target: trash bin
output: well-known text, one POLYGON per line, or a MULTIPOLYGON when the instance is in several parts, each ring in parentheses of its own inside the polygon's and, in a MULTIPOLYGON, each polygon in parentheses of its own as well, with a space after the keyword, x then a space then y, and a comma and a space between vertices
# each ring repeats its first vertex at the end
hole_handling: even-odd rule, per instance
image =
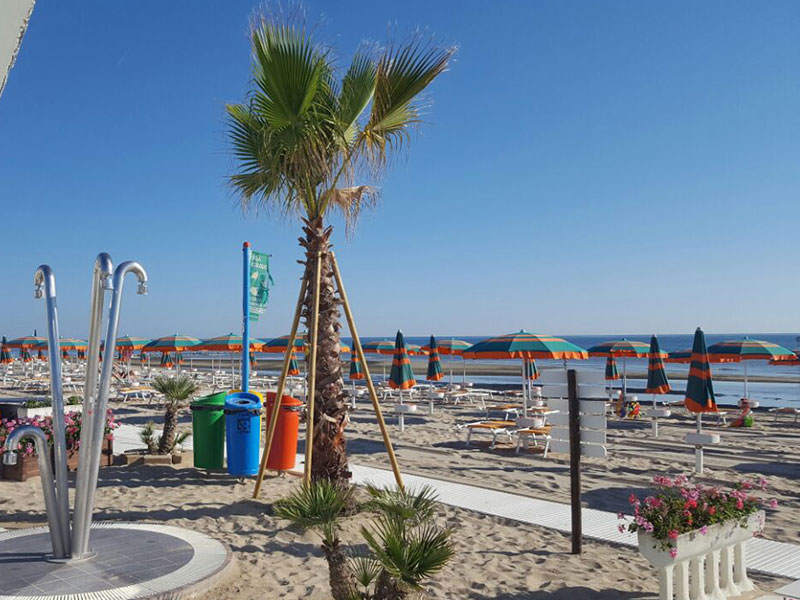
MULTIPOLYGON (((300 420, 300 414, 303 404, 300 400, 288 395, 282 395, 281 402, 271 450, 267 462, 267 468, 278 471, 285 471, 293 469, 296 463, 299 424, 300 420)), ((271 418, 277 394, 273 392, 266 392, 266 430, 269 430, 271 418)))
POLYGON ((224 408, 226 396, 225 392, 218 393, 198 398, 191 402, 194 461, 195 468, 212 469, 224 469, 224 449, 225 429, 224 408))
POLYGON ((227 460, 227 466, 229 474, 237 476, 250 476, 258 473, 259 465, 260 416, 262 405, 258 395, 245 392, 235 392, 227 395, 224 406, 225 418, 227 460))

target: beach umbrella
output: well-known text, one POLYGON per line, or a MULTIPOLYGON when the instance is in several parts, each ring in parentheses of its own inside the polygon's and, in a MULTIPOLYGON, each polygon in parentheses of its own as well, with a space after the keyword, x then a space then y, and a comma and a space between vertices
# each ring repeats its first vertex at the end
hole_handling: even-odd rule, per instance
MULTIPOLYGON (((235 371, 235 364, 237 355, 242 352, 243 339, 241 335, 236 335, 232 333, 204 340, 190 349, 193 351, 206 351, 225 352, 231 354, 231 361, 232 375, 235 371)), ((254 351, 260 351, 264 345, 263 340, 251 339, 249 345, 250 364, 255 366, 255 358, 254 351)), ((213 355, 211 358, 212 363, 211 368, 214 369, 213 360, 213 355)))
MULTIPOLYGON (((437 340, 437 350, 440 355, 447 355, 451 356, 450 365, 450 383, 452 383, 453 375, 453 356, 461 356, 465 350, 469 348, 472 344, 463 340, 451 338, 437 340)), ((464 361, 464 369, 462 381, 466 380, 466 371, 465 367, 466 363, 464 361)), ((428 351, 430 350, 429 346, 423 346, 422 349, 428 351)))
POLYGON ((692 350, 692 357, 686 389, 685 404, 688 410, 699 415, 705 412, 717 412, 709 361, 704 335, 701 329, 697 327, 692 350))
POLYGON ((605 380, 610 381, 614 381, 620 379, 620 376, 618 371, 617 366, 616 360, 614 356, 608 356, 606 361, 605 372, 605 380))
POLYGON ((45 361, 47 359, 46 358, 43 351, 40 348, 37 352, 37 360, 41 361, 45 361))
POLYGON ((63 360, 68 360, 69 358, 69 350, 65 348, 62 348, 61 352, 61 356, 63 360))
POLYGON ((415 344, 407 344, 406 347, 408 354, 412 356, 421 355, 426 355, 430 352, 424 349, 420 346, 415 344))
POLYGON ((173 363, 168 352, 161 352, 160 366, 168 369, 173 367, 173 363))
MULTIPOLYGON (((289 340, 290 336, 288 334, 280 337, 267 340, 260 340, 262 343, 261 352, 270 353, 283 353, 289 345, 289 340)), ((299 334, 295 336, 292 345, 292 351, 304 352, 306 341, 306 334, 299 334)))
POLYGON ((429 357, 426 378, 429 381, 440 381, 444 376, 442 371, 441 364, 438 353, 437 345, 435 337, 432 334, 428 346, 429 357))
POLYGON ((796 356, 791 351, 777 344, 767 341, 751 339, 745 336, 744 338, 719 342, 708 347, 709 361, 714 362, 743 362, 744 382, 743 398, 747 398, 748 375, 747 370, 747 360, 791 360, 796 356))
POLYGON ((25 363, 31 362, 33 359, 31 354, 28 348, 24 348, 20 349, 20 359, 25 363))
POLYGON ((365 375, 363 366, 359 358, 357 353, 353 353, 351 357, 349 373, 349 379, 354 381, 357 380, 365 380, 365 375))
POLYGON ((623 383, 623 397, 626 393, 627 389, 627 375, 626 362, 627 358, 644 358, 648 356, 649 346, 643 342, 631 341, 624 338, 620 340, 604 342, 588 349, 589 356, 596 357, 611 357, 623 359, 623 373, 622 377, 623 383))
POLYGON ((793 356, 779 359, 772 359, 769 361, 769 365, 784 366, 800 365, 800 349, 796 349, 792 351, 793 356))
POLYGON ((251 351, 249 353, 249 360, 250 366, 253 370, 257 368, 257 362, 255 354, 255 352, 251 351))
POLYGON ((408 389, 416 385, 410 361, 402 332, 398 330, 396 337, 394 354, 388 383, 391 388, 402 390, 408 389))
MULTIPOLYGON (((525 359, 551 359, 555 360, 582 359, 588 358, 587 352, 581 348, 565 340, 551 336, 534 334, 521 330, 519 332, 486 339, 475 344, 464 351, 462 355, 463 359, 519 359, 523 361, 522 368, 523 394, 525 391, 525 378, 524 363, 525 359)), ((527 399, 524 403, 524 414, 527 418, 527 399)))
MULTIPOLYGON (((365 354, 394 355, 395 347, 391 341, 385 340, 368 342, 362 345, 362 349, 365 354)), ((385 363, 382 363, 382 371, 383 379, 386 380, 386 367, 385 363)))
POLYGON ((287 372, 288 375, 295 376, 300 375, 300 371, 298 361, 295 352, 293 351, 290 359, 289 368, 287 372))
POLYGON ((540 375, 535 360, 531 359, 530 360, 526 359, 524 363, 525 367, 525 378, 530 381, 538 379, 540 375))
POLYGON ((7 343, 7 339, 4 335, 0 344, 0 364, 8 364, 13 362, 7 343))
POLYGON ((645 392, 653 394, 653 405, 656 406, 655 394, 664 394, 670 391, 670 387, 663 363, 663 354, 660 349, 657 337, 653 335, 650 342, 648 366, 648 377, 645 392))
MULTIPOLYGON (((200 344, 200 340, 196 338, 175 334, 173 335, 156 339, 146 344, 141 348, 141 352, 152 352, 171 353, 178 353, 186 349, 191 348, 200 344)), ((170 363, 168 368, 174 365, 168 358, 166 361, 170 363)))
POLYGON ((36 347, 42 344, 47 344, 47 339, 45 338, 33 335, 35 336, 26 336, 8 341, 6 345, 10 348, 16 348, 20 349, 25 348, 31 348, 36 347))
POLYGON ((175 360, 175 364, 180 365, 184 364, 185 361, 181 352, 177 352, 174 354, 175 360))
POLYGON ((692 354, 692 349, 685 349, 684 350, 669 352, 666 358, 662 359, 667 363, 675 363, 688 364, 691 362, 692 354))
POLYGON ((77 358, 80 360, 84 360, 86 357, 85 351, 81 349, 78 349, 77 352, 77 358))

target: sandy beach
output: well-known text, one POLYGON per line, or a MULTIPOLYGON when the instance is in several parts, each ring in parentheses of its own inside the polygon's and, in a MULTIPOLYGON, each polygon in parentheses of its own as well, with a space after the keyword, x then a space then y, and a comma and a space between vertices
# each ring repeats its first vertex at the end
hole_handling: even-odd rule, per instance
MULTIPOLYGON (((201 473, 185 465, 192 457, 188 453, 183 464, 175 467, 110 467, 102 469, 96 519, 133 520, 166 522, 203 532, 229 545, 236 558, 236 566, 216 588, 205 593, 202 598, 328 598, 327 569, 316 535, 299 531, 273 516, 271 504, 299 482, 292 476, 268 478, 259 502, 251 499, 253 481, 242 483, 224 475, 201 473)), ((423 598, 637 599, 657 597, 657 585, 649 565, 634 549, 587 540, 581 558, 569 554, 569 538, 563 533, 442 505, 436 520, 452 529, 458 552, 457 559, 427 584, 423 598)), ((569 470, 565 455, 553 454, 544 459, 536 449, 518 455, 509 443, 500 443, 491 451, 486 438, 477 437, 469 448, 465 447, 465 431, 456 426, 481 418, 482 413, 468 406, 438 406, 434 414, 408 417, 406 432, 398 432, 394 417, 387 415, 398 459, 404 472, 567 503, 569 499, 569 470)), ((708 426, 722 435, 721 445, 706 452, 707 471, 701 481, 726 484, 744 475, 765 475, 770 481, 770 496, 779 500, 778 509, 768 510, 765 538, 779 541, 800 543, 800 529, 795 516, 800 505, 796 482, 800 475, 800 449, 796 444, 800 426, 761 417, 750 431, 708 426)), ((610 421, 609 455, 604 459, 585 459, 583 470, 584 506, 611 511, 628 510, 627 498, 631 492, 644 493, 653 474, 691 472, 694 452, 681 439, 694 426, 688 417, 678 416, 662 422, 660 438, 652 438, 649 422, 610 421)), ((13 528, 44 523, 43 503, 38 478, 22 483, 0 482, 1 526, 13 528)), ((351 463, 389 468, 372 409, 360 401, 347 431, 351 463)), ((140 402, 114 403, 115 411, 122 423, 140 425, 152 418, 159 422, 161 411, 156 405, 140 402)), ((345 520, 342 536, 347 543, 360 544, 361 514, 345 520)), ((754 576, 763 592, 785 584, 781 578, 754 576)), ((182 415, 182 427, 190 428, 188 410, 182 415)))

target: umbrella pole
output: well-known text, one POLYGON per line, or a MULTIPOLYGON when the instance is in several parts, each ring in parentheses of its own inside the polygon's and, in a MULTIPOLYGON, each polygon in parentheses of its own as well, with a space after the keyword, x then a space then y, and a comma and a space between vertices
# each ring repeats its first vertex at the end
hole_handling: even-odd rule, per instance
POLYGON ((623 396, 624 398, 627 394, 627 380, 626 361, 626 357, 623 356, 623 396))
POLYGON ((748 398, 748 380, 747 367, 747 363, 745 360, 743 365, 744 371, 744 394, 743 398, 746 399, 748 398))
POLYGON ((526 378, 525 360, 523 357, 522 362, 522 387, 523 409, 523 416, 527 419, 527 407, 528 403, 527 399, 526 378))
MULTIPOLYGON (((279 411, 288 373, 291 356, 294 345, 290 343, 287 347, 284 356, 282 367, 277 387, 275 400, 270 418, 265 440, 265 449, 262 456, 253 496, 254 500, 258 498, 266 467, 268 458, 271 451, 274 438, 279 411)), ((299 324, 302 306, 308 284, 304 277, 301 284, 290 334, 290 340, 292 343, 296 335, 299 324)), ((266 412, 267 408, 265 404, 264 411, 266 412)))
MULTIPOLYGON (((701 474, 703 473, 703 449, 702 445, 698 444, 696 445, 695 456, 696 462, 695 469, 696 473, 701 474)), ((702 433, 702 413, 698 413, 696 417, 696 431, 698 434, 702 433)))
POLYGON ((360 341, 336 259, 335 252, 330 252, 331 263, 342 303, 353 340, 354 348, 364 367, 365 380, 383 439, 398 488, 404 489, 403 481, 380 406, 360 341))

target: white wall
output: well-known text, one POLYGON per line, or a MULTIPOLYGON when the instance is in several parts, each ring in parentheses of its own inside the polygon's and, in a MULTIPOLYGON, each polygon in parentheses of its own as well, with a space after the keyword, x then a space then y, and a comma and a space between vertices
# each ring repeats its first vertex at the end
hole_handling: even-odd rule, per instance
POLYGON ((13 65, 34 7, 35 0, 0 0, 0 96, 1 96, 7 80, 9 72, 13 65))

